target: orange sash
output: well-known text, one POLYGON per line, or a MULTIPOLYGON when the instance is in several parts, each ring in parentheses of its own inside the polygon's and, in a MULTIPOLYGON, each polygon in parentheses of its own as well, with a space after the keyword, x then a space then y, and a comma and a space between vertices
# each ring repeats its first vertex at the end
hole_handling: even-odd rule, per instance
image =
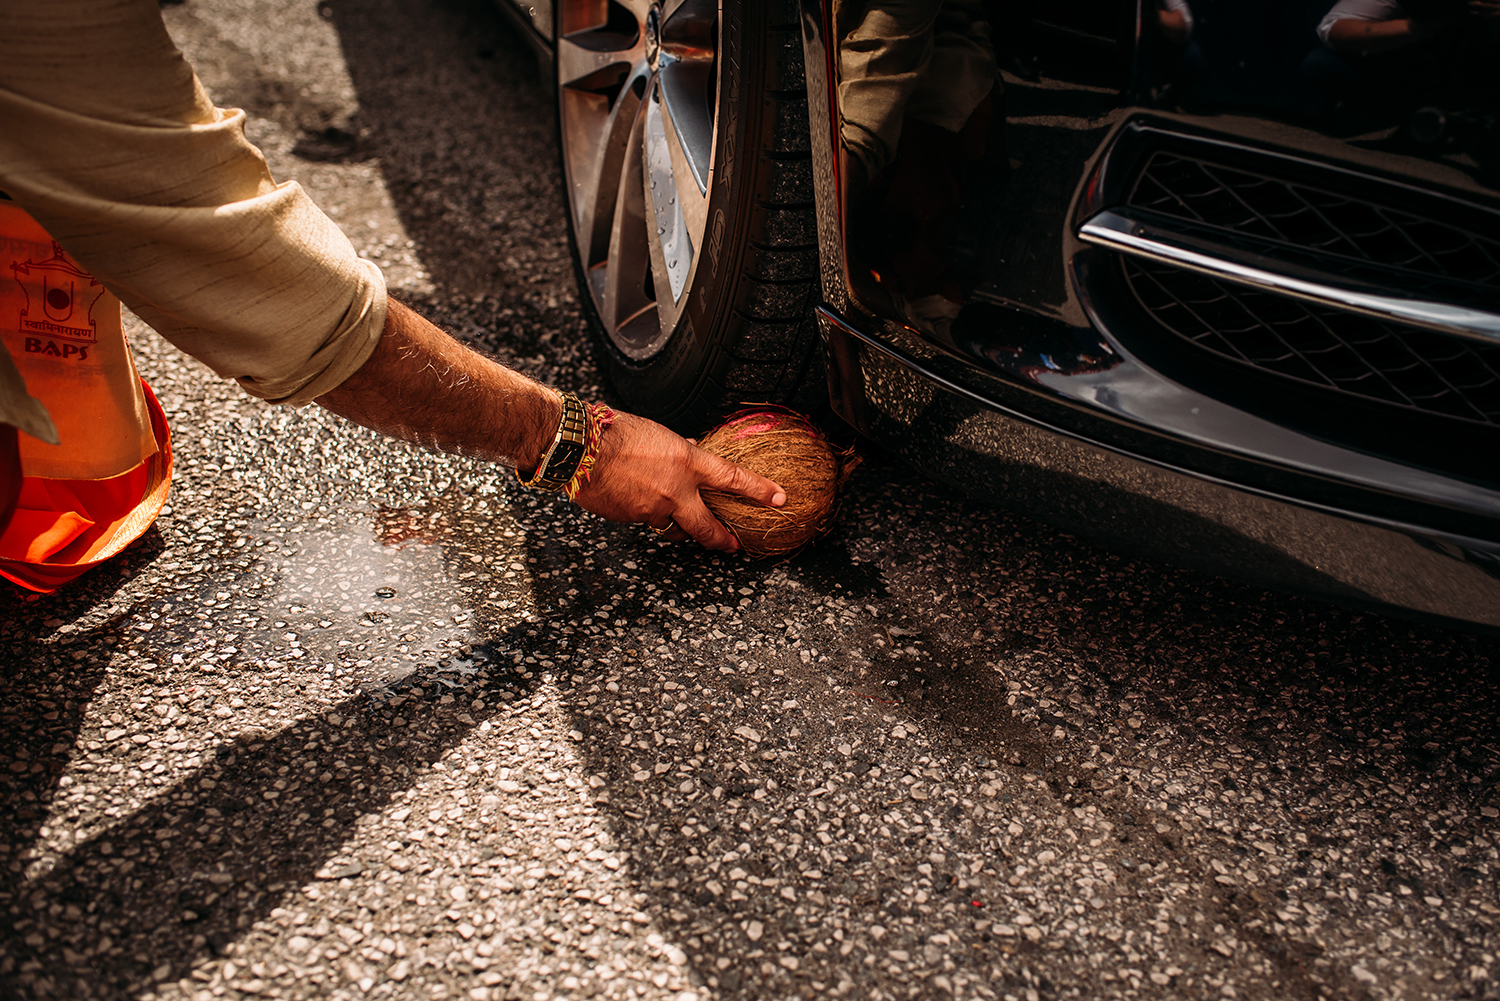
POLYGON ((0 510, 0 576, 33 590, 47 594, 122 550, 151 526, 165 502, 171 479, 170 435, 163 410, 147 385, 139 378, 122 330, 120 302, 65 254, 35 221, 14 205, 0 201, 0 338, 26 383, 26 390, 48 409, 61 440, 55 446, 22 431, 15 447, 22 477, 17 488, 14 461, 0 462, 0 498, 17 495, 8 519, 0 510))

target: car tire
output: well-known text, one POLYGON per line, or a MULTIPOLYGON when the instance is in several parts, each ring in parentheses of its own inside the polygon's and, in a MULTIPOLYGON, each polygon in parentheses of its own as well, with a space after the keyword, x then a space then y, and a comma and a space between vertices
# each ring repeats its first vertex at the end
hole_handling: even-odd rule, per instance
POLYGON ((817 290, 818 262, 801 38, 796 0, 769 3, 685 0, 650 5, 562 1, 557 9, 557 78, 560 138, 571 241, 586 318, 605 373, 620 406, 690 435, 700 433, 731 408, 750 402, 777 403, 816 413, 827 407, 821 348, 809 311, 817 290))

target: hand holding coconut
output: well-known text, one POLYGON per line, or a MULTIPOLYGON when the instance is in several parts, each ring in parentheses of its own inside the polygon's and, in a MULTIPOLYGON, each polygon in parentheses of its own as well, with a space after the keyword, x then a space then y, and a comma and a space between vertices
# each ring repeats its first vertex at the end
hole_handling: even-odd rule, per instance
POLYGON ((777 483, 696 447, 658 423, 626 413, 615 413, 607 433, 600 435, 593 471, 576 495, 578 505, 611 521, 643 522, 671 541, 684 541, 690 537, 711 550, 736 551, 741 542, 710 513, 699 490, 740 498, 747 507, 776 508, 786 504, 786 493, 777 483))
POLYGON ((852 451, 838 452, 809 418, 784 408, 766 407, 742 411, 705 435, 699 447, 653 421, 582 400, 570 393, 557 393, 561 411, 551 444, 539 450, 541 458, 515 471, 522 484, 564 492, 587 510, 613 521, 643 523, 669 542, 693 539, 710 549, 745 552, 754 557, 789 556, 829 529, 838 511, 840 491, 859 461, 852 451))

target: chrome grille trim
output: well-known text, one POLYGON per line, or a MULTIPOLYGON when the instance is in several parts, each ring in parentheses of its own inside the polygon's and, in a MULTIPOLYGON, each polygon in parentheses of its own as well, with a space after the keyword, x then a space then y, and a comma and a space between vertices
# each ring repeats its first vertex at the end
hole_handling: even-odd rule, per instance
POLYGON ((1491 344, 1500 344, 1500 314, 1459 304, 1393 295, 1347 279, 1283 262, 1239 248, 1172 231, 1149 219, 1148 214, 1121 208, 1099 212, 1083 224, 1078 235, 1085 242, 1129 256, 1158 261, 1193 270, 1218 280, 1284 295, 1326 306, 1491 344))

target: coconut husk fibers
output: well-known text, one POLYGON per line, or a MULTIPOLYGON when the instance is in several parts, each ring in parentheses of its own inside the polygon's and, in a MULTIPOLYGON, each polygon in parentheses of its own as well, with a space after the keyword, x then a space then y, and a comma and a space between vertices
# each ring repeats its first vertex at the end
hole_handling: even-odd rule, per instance
POLYGON ((758 558, 790 555, 831 528, 839 509, 840 491, 861 460, 851 451, 838 451, 808 418, 793 411, 779 408, 759 408, 736 413, 697 441, 700 447, 782 485, 788 498, 782 508, 763 507, 738 496, 717 491, 702 490, 702 497, 709 510, 738 538, 745 553, 758 558))

